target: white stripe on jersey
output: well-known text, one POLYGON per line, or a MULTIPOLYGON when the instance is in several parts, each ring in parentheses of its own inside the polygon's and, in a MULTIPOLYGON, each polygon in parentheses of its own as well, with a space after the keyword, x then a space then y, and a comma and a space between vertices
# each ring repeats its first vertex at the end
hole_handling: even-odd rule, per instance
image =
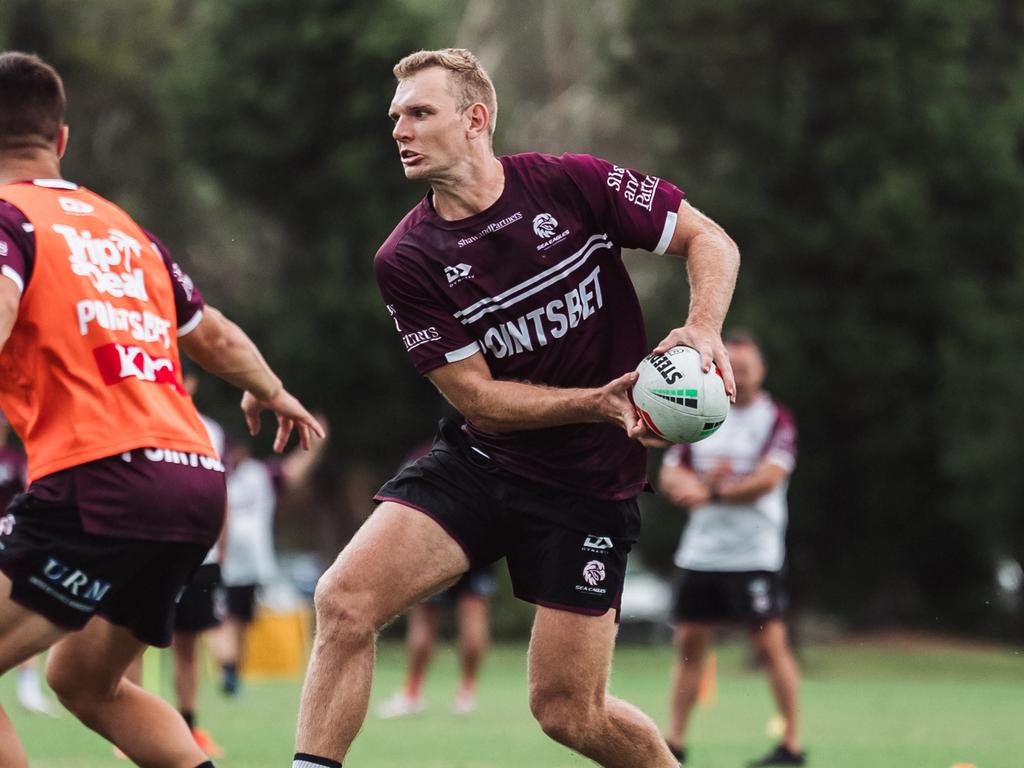
POLYGON ((608 241, 608 234, 592 235, 581 248, 563 261, 556 264, 544 271, 494 297, 488 297, 480 300, 468 307, 454 313, 456 319, 475 312, 479 308, 495 302, 500 302, 517 292, 524 289, 537 282, 560 270, 578 258, 585 255, 584 253, 595 241, 608 241))
POLYGON ((5 264, 5 265, 0 266, 0 274, 10 279, 17 287, 20 293, 24 293, 24 283, 22 277, 11 267, 5 264))
MULTIPOLYGON (((609 249, 615 246, 613 242, 606 240, 593 245, 581 253, 577 251, 578 256, 571 257, 568 261, 576 260, 567 267, 563 268, 559 265, 561 271, 538 284, 528 290, 498 304, 493 304, 478 311, 470 317, 465 317, 461 319, 462 324, 467 325, 479 320, 485 314, 512 306, 562 279, 586 263, 591 255, 601 249, 609 249)), ((541 275, 549 275, 552 270, 547 270, 541 275)))
POLYGON ((672 237, 674 234, 678 216, 676 212, 670 211, 666 213, 666 218, 661 238, 652 252, 657 255, 663 255, 666 251, 671 242, 672 237))

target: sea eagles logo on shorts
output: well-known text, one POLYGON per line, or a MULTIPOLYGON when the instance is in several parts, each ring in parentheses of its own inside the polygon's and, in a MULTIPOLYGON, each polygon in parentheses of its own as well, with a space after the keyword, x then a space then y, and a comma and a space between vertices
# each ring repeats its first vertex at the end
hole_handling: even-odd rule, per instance
POLYGON ((596 586, 606 578, 606 570, 604 565, 601 561, 591 560, 585 566, 583 570, 583 579, 591 586, 596 586))
POLYGON ((0 518, 0 536, 5 535, 10 535, 13 533, 15 522, 15 518, 13 514, 8 514, 0 518))
POLYGON ((558 224, 557 220, 550 214, 545 212, 534 217, 533 222, 533 229, 536 235, 544 239, 552 238, 555 235, 558 224))

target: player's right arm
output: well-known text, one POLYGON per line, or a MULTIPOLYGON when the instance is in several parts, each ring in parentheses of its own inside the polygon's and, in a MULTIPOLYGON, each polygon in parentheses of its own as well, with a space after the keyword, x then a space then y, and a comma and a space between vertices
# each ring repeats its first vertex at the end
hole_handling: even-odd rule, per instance
POLYGON ((179 340, 180 349, 202 368, 245 391, 241 405, 251 434, 256 435, 259 430, 259 416, 262 410, 271 410, 276 414, 279 427, 274 443, 274 451, 282 451, 292 430, 297 427, 302 447, 309 448, 311 431, 323 439, 324 435, 322 427, 297 399, 285 390, 281 381, 273 372, 255 345, 242 329, 213 307, 206 305, 200 322, 179 340))
POLYGON ((570 424, 607 422, 620 425, 630 438, 638 438, 644 431, 628 393, 637 378, 636 372, 631 371, 599 388, 554 388, 516 381, 494 379, 482 354, 478 352, 466 359, 437 368, 427 374, 430 380, 454 407, 479 429, 495 433, 539 429, 570 424))

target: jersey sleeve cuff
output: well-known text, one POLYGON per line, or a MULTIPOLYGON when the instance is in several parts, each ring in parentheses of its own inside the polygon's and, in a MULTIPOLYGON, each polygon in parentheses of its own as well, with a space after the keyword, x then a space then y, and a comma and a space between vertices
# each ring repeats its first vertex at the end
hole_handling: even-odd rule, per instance
POLYGON ((190 320, 178 327, 177 333, 178 339, 185 336, 196 328, 201 321, 203 316, 203 311, 200 309, 194 314, 190 320))
POLYGON ((661 237, 652 252, 658 255, 663 255, 666 251, 670 244, 675 231, 678 215, 676 211, 667 211, 666 218, 661 237))
POLYGON ((790 473, 795 469, 795 457, 791 454, 784 451, 772 451, 764 457, 766 461, 777 466, 790 473))
POLYGON ((470 357, 481 349, 480 345, 478 341, 474 341, 465 346, 455 350, 445 353, 445 359, 447 363, 454 363, 466 359, 470 357))

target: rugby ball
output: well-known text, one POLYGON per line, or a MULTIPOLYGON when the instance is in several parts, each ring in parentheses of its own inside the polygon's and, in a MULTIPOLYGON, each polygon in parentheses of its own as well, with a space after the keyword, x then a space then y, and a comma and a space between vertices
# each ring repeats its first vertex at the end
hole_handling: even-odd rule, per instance
POLYGON ((700 354, 691 347, 677 346, 660 355, 652 353, 642 360, 637 369, 639 377, 632 390, 632 399, 640 417, 651 433, 675 443, 693 443, 704 439, 717 431, 728 415, 729 401, 721 374, 715 365, 706 374, 701 367, 700 354))

